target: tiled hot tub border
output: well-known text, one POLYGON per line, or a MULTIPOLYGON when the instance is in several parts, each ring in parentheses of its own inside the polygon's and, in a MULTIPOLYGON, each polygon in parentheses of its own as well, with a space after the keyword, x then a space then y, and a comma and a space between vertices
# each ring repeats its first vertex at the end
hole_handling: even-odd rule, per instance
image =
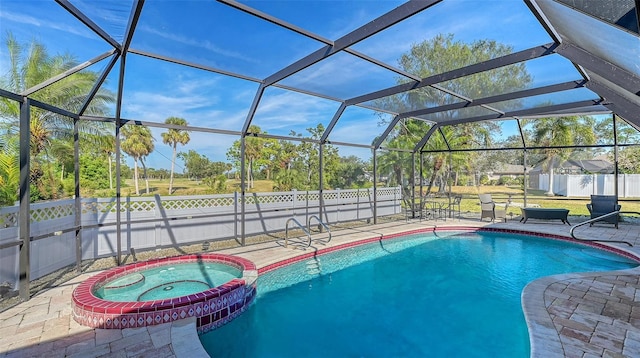
POLYGON ((576 240, 570 237, 561 235, 520 230, 500 228, 495 228, 464 226, 444 226, 442 227, 431 227, 390 234, 386 235, 379 235, 375 237, 367 238, 330 247, 307 253, 290 258, 259 268, 257 273, 262 274, 303 260, 352 247, 358 246, 370 243, 417 234, 442 231, 481 231, 490 232, 507 233, 540 237, 556 240, 566 241, 596 248, 621 255, 635 261, 640 262, 640 258, 632 253, 621 249, 595 242, 591 242, 576 240))
POLYGON ((112 269, 98 274, 86 280, 75 289, 72 296, 74 319, 80 324, 94 328, 115 329, 142 327, 170 322, 189 317, 197 317, 198 332, 202 333, 222 325, 234 318, 248 306, 255 296, 257 271, 254 263, 241 257, 214 253, 186 255, 156 259, 132 264, 112 269), (215 262, 233 266, 243 271, 243 278, 234 279, 220 286, 202 292, 175 298, 142 302, 118 302, 102 300, 93 294, 94 289, 108 280, 130 273, 170 263, 185 263, 198 261, 215 262))

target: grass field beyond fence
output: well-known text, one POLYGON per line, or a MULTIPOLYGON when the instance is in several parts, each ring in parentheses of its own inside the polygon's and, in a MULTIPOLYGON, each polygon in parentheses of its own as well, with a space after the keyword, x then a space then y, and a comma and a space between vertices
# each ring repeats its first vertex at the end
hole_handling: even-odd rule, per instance
MULTIPOLYGON (((490 193, 495 201, 499 203, 505 203, 511 198, 511 203, 524 204, 524 193, 522 187, 500 186, 452 186, 451 191, 452 195, 461 194, 463 198, 461 205, 461 212, 480 213, 478 194, 490 193)), ((562 208, 570 210, 569 216, 589 216, 586 206, 590 201, 590 197, 571 198, 558 196, 548 197, 543 190, 527 189, 527 206, 538 205, 543 208, 562 208)), ((196 181, 177 177, 174 181, 174 195, 196 195, 215 194, 213 190, 200 181, 196 181)), ((150 195, 158 194, 164 196, 168 195, 169 180, 149 179, 150 189, 150 195)), ((274 182, 269 180, 255 180, 253 189, 248 189, 247 192, 273 192, 274 182)), ((630 199, 624 198, 619 201, 623 211, 631 211, 640 212, 640 198, 630 199)), ((126 180, 126 186, 121 189, 125 196, 136 196, 132 180, 126 180)), ((239 191, 239 180, 230 179, 226 183, 228 193, 239 191)), ((515 218, 521 214, 518 206, 512 206, 507 209, 507 214, 512 214, 515 218)), ((145 191, 144 181, 139 181, 141 196, 146 196, 145 191)))
MULTIPOLYGON (((505 203, 510 200, 520 206, 524 203, 524 191, 519 187, 497 186, 482 186, 478 187, 466 186, 455 186, 451 188, 451 195, 464 195, 461 204, 461 212, 480 213, 479 199, 478 195, 487 193, 492 194, 493 200, 497 203, 505 203)), ((590 197, 571 198, 556 196, 551 197, 547 196, 543 190, 527 189, 527 206, 532 206, 532 204, 536 204, 543 208, 556 208, 569 209, 569 216, 590 216, 589 212, 586 206, 590 201, 590 197)), ((623 211, 631 211, 640 212, 640 198, 633 199, 623 198, 618 201, 621 206, 623 211)), ((507 210, 507 215, 515 217, 520 216, 521 212, 519 206, 511 205, 507 210)))

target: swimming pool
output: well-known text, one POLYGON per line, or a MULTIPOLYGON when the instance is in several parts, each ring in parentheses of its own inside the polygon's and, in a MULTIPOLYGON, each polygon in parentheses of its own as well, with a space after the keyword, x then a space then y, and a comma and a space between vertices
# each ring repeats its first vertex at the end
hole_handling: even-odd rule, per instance
POLYGON ((356 247, 309 259, 260 275, 255 304, 233 322, 201 336, 201 341, 209 354, 216 357, 298 357, 356 356, 360 357, 419 356, 529 357, 529 338, 520 301, 521 292, 526 284, 539 277, 560 273, 625 269, 637 266, 637 262, 618 255, 581 245, 530 236, 485 232, 436 232, 383 241, 356 247))

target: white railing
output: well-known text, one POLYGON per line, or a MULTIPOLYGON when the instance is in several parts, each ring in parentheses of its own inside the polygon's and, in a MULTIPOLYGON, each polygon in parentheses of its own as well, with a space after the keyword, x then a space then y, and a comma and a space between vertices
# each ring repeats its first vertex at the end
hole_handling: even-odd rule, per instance
MULTIPOLYGON (((131 249, 142 250, 240 237, 242 231, 240 194, 235 193, 219 195, 130 197, 121 199, 121 252, 126 253, 131 249)), ((76 262, 76 241, 75 230, 67 231, 75 225, 74 199, 31 204, 30 223, 31 237, 40 239, 31 242, 30 253, 30 278, 35 279, 76 262)), ((320 195, 318 191, 294 191, 289 192, 247 193, 245 199, 244 232, 246 236, 283 230, 287 219, 293 216, 302 218, 305 222, 312 215, 319 216, 320 195)), ((88 198, 82 200, 81 226, 82 244, 82 259, 91 259, 117 255, 116 198, 88 198)), ((346 221, 372 219, 374 211, 373 189, 354 189, 350 190, 324 190, 322 222, 333 224, 346 221)), ((0 207, 0 284, 7 282, 13 287, 17 286, 19 263, 18 246, 13 244, 19 241, 18 221, 19 206, 0 207)), ((397 188, 377 188, 376 212, 379 217, 401 213, 401 189, 397 188)))

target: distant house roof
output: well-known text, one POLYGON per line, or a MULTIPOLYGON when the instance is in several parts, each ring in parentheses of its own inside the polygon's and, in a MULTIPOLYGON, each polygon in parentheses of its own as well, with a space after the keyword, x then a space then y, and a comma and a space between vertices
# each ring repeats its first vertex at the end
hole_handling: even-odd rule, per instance
MULTIPOLYGON (((560 164, 556 163, 555 162, 554 167, 557 173, 579 174, 584 173, 589 173, 610 174, 614 172, 614 167, 613 163, 603 159, 577 160, 570 159, 560 164)), ((532 173, 545 172, 541 165, 538 165, 531 170, 532 173)))
MULTIPOLYGON (((497 175, 522 175, 524 172, 524 166, 522 165, 507 164, 503 164, 498 167, 492 171, 492 174, 497 175)), ((531 171, 533 168, 531 167, 527 167, 527 171, 531 171)))

